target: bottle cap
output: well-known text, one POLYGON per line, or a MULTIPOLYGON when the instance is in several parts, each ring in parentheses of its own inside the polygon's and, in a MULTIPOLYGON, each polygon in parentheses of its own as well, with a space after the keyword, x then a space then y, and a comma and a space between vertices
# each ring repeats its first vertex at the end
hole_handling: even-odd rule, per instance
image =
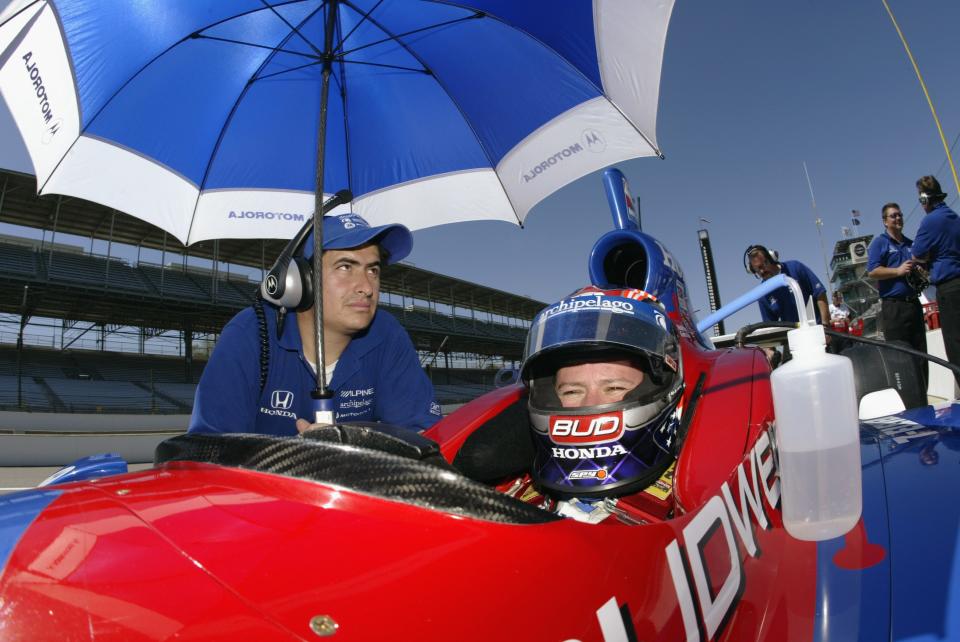
POLYGON ((796 353, 814 351, 818 350, 823 351, 826 345, 825 335, 823 326, 810 321, 807 325, 791 330, 787 334, 788 344, 791 352, 796 353))

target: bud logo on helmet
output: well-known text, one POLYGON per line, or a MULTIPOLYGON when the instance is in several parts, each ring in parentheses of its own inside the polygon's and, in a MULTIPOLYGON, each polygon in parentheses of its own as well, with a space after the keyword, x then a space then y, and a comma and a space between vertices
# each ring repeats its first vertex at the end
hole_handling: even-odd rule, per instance
POLYGON ((555 415, 550 418, 550 439, 557 444, 599 444, 618 440, 623 434, 623 423, 622 410, 615 413, 585 416, 569 416, 555 415))

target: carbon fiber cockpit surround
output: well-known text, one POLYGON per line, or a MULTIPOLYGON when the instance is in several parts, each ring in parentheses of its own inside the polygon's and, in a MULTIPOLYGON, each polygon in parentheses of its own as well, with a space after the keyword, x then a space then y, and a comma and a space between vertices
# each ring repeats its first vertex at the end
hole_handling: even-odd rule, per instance
POLYGON ((562 519, 555 515, 502 494, 491 488, 467 478, 444 465, 414 459, 348 444, 251 434, 186 434, 169 439, 158 445, 155 454, 155 464, 177 461, 195 461, 278 474, 326 483, 378 497, 481 520, 511 524, 540 524, 562 519))

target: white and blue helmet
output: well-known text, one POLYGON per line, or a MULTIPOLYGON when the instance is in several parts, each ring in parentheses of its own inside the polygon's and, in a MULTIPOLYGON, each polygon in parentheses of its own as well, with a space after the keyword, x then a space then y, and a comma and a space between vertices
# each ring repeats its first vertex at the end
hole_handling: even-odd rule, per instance
POLYGON ((617 496, 639 491, 655 481, 675 459, 675 439, 680 417, 679 404, 683 389, 681 354, 674 326, 654 297, 640 290, 602 290, 589 287, 542 310, 533 321, 526 344, 521 376, 530 389, 529 410, 536 452, 532 475, 539 488, 557 497, 602 497, 617 496), (584 407, 563 407, 554 387, 557 370, 565 366, 627 359, 645 372, 644 381, 625 395, 622 401, 584 407))

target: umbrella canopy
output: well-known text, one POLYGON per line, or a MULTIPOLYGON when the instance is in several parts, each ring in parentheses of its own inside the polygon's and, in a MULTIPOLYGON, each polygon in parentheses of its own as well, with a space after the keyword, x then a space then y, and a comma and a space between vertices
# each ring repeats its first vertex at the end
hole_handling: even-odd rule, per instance
POLYGON ((660 70, 672 0, 475 0, 471 2, 436 2, 421 0, 353 0, 337 2, 333 20, 327 23, 331 3, 318 0, 15 0, 0 17, 0 90, 23 136, 42 193, 66 194, 101 203, 155 224, 187 244, 214 238, 290 238, 312 214, 317 183, 328 193, 347 187, 355 196, 352 209, 374 225, 400 221, 412 229, 458 221, 490 219, 521 223, 532 207, 555 190, 588 173, 629 158, 660 154, 655 135, 660 70), (322 177, 316 176, 325 23, 334 25, 322 177))

